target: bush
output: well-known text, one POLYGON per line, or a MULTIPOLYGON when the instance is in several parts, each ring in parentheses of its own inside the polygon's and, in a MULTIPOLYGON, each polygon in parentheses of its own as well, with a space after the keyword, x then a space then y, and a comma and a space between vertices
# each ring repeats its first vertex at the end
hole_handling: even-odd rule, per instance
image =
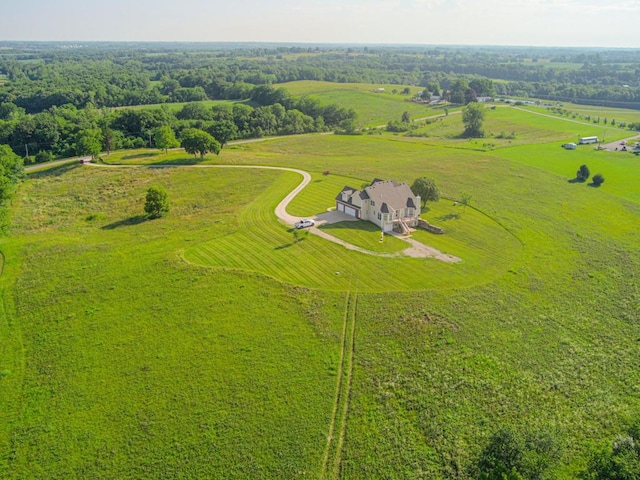
POLYGON ((640 478, 640 424, 637 423, 630 428, 626 434, 619 435, 610 446, 604 447, 597 451, 593 452, 588 462, 587 468, 580 474, 580 478, 586 480, 635 479, 640 478))
POLYGON ((35 162, 38 163, 43 163, 51 161, 54 159, 54 155, 50 152, 45 150, 41 150, 36 154, 35 158, 35 162))
POLYGON ((162 187, 156 186, 152 186, 147 191, 144 208, 145 213, 147 214, 149 218, 156 218, 161 217, 167 214, 169 210, 169 205, 167 192, 162 187))
POLYGON ((592 179, 592 184, 595 186, 600 186, 604 181, 605 180, 603 176, 599 173, 595 175, 594 175, 592 179))
POLYGON ((576 179, 581 182, 585 182, 589 177, 590 176, 590 172, 587 166, 582 164, 576 173, 576 179))
POLYGON ((477 464, 476 478, 483 480, 518 480, 522 479, 539 480, 552 477, 550 472, 555 463, 559 460, 561 452, 558 439, 554 433, 547 431, 523 432, 508 428, 500 428, 491 438, 483 450, 477 464))

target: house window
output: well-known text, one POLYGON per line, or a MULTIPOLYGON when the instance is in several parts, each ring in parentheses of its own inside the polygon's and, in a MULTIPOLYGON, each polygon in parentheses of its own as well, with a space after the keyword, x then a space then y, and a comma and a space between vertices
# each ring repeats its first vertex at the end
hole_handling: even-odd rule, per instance
POLYGON ((371 200, 371 206, 375 206, 375 201, 373 200, 371 200))
POLYGON ((378 220, 381 220, 382 216, 381 218, 381 213, 378 213, 378 217, 377 215, 378 220))

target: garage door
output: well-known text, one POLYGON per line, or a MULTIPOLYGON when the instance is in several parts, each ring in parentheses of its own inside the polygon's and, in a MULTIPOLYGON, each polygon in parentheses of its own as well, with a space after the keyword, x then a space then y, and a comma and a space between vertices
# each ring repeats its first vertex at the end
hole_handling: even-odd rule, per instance
POLYGON ((347 214, 355 217, 356 215, 356 210, 350 207, 345 207, 345 208, 344 212, 347 213, 347 214))
POLYGON ((338 211, 343 212, 344 212, 344 205, 339 203, 338 202, 337 209, 338 211))

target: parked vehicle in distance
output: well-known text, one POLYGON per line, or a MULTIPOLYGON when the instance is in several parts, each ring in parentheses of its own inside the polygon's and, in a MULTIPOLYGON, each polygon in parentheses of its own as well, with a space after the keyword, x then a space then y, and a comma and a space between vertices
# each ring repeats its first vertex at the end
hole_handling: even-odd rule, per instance
POLYGON ((569 150, 573 150, 576 149, 577 145, 574 143, 566 143, 561 145, 563 146, 562 147, 569 150))
POLYGON ((300 229, 310 227, 314 225, 315 225, 315 221, 310 219, 302 219, 294 224, 295 228, 300 229))

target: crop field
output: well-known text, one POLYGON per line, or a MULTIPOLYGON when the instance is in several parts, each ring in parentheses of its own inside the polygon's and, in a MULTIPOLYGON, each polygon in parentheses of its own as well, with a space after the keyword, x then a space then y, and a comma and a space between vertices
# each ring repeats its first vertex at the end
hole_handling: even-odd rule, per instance
MULTIPOLYGON (((11 234, 0 241, 4 261, 0 282, 0 407, 0 478, 221 478, 468 479, 484 445, 499 427, 552 431, 562 452, 550 478, 576 479, 592 448, 611 442, 640 412, 640 292, 638 277, 640 270, 640 162, 632 154, 596 151, 591 145, 567 152, 559 144, 590 132, 590 127, 508 106, 487 111, 485 139, 461 140, 461 115, 452 114, 423 127, 426 137, 395 135, 309 135, 233 144, 201 161, 180 151, 147 150, 116 152, 102 158, 107 166, 69 165, 31 173, 11 203, 11 234), (250 167, 275 166, 308 170, 313 180, 287 207, 290 214, 311 217, 335 206, 334 198, 345 184, 358 188, 377 177, 409 182, 420 176, 433 177, 441 192, 440 202, 428 202, 422 217, 446 230, 443 236, 418 230, 412 238, 463 259, 457 264, 398 256, 389 258, 352 251, 305 231, 295 232, 277 219, 273 208, 302 180, 298 173, 250 167), (153 184, 166 188, 172 208, 166 217, 148 221, 142 215, 145 191, 153 184), (582 163, 606 178, 599 188, 571 181, 582 163), (516 133, 512 140, 494 138, 501 131, 516 133), (467 207, 454 204, 465 194, 472 199, 467 207)), ((324 231, 375 253, 399 253, 406 245, 361 222, 344 222, 323 227, 324 231)))

